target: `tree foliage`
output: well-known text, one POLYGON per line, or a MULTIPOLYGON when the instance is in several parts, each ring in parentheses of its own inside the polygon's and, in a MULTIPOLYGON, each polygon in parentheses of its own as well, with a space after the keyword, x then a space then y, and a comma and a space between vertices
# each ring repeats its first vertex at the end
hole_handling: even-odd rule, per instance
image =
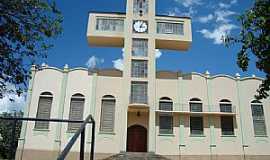
POLYGON ((50 42, 50 38, 54 38, 62 33, 62 16, 60 11, 56 7, 54 0, 1 0, 0 3, 0 99, 5 92, 15 92, 20 95, 22 91, 27 85, 26 83, 29 78, 29 66, 35 63, 36 60, 40 58, 46 58, 48 49, 53 46, 50 42), (8 89, 7 84, 15 85, 16 89, 8 89))
MULTIPOLYGON (((12 135, 13 123, 13 121, 0 120, 0 136, 1 134, 0 143, 0 159, 10 159, 14 158, 15 155, 12 156, 14 157, 10 157, 12 151, 10 150, 10 146, 13 138, 15 138, 15 143, 17 144, 19 136, 20 136, 20 132, 22 124, 22 122, 21 121, 17 122, 16 129, 15 134, 16 132, 16 135, 12 135)), ((7 113, 3 113, 3 115, 0 115, 2 117, 13 117, 14 115, 15 114, 7 113)), ((23 113, 21 112, 16 112, 15 115, 17 117, 22 117, 23 115, 23 113)), ((14 150, 16 149, 15 147, 14 150)))
POLYGON ((238 19, 241 23, 241 30, 239 35, 235 36, 229 36, 225 38, 225 45, 229 46, 235 43, 241 43, 241 48, 238 54, 237 64, 243 71, 247 71, 250 59, 251 54, 254 54, 256 57, 256 66, 258 69, 266 74, 266 78, 262 83, 257 91, 259 93, 255 97, 259 99, 267 98, 269 96, 270 86, 270 48, 269 50, 270 44, 270 0, 255 0, 253 7, 246 11, 238 19))

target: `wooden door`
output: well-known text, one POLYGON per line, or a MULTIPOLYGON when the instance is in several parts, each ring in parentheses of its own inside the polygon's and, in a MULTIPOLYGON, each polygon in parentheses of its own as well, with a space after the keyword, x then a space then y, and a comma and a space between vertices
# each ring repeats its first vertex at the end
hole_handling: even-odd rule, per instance
POLYGON ((127 130, 127 151, 130 152, 147 152, 147 129, 142 126, 138 125, 136 125, 129 127, 127 130))

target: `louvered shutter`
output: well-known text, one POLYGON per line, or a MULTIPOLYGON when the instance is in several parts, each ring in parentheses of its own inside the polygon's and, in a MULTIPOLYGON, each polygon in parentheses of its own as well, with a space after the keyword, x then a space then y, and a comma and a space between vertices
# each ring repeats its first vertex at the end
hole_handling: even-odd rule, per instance
MULTIPOLYGON (((54 98, 50 97, 40 97, 38 107, 37 118, 44 119, 48 119, 50 118, 50 114, 51 110, 52 100, 54 98)), ((49 129, 49 122, 38 122, 38 120, 35 124, 35 129, 49 129)))
POLYGON ((264 136, 265 134, 266 136, 266 130, 265 121, 263 120, 255 120, 253 121, 254 125, 255 135, 259 136, 260 135, 264 136))
POLYGON ((262 136, 267 135, 265 121, 263 107, 262 105, 253 104, 252 106, 251 104, 252 111, 253 123, 254 127, 254 131, 255 135, 262 136))
MULTIPOLYGON (((84 101, 84 99, 82 98, 72 98, 71 101, 70 110, 69 119, 72 120, 83 120, 84 101)), ((71 131, 75 131, 79 129, 81 125, 81 123, 68 123, 68 130, 71 131)))
POLYGON ((102 100, 102 107, 101 124, 100 131, 105 132, 113 132, 114 128, 114 120, 115 116, 114 118, 115 110, 115 100, 102 100))
MULTIPOLYGON (((172 134, 173 132, 173 118, 172 113, 162 113, 161 111, 159 118, 160 124, 159 128, 159 132, 162 134, 172 134)), ((173 107, 172 102, 160 102, 159 105, 160 110, 171 111, 173 110, 173 107)))

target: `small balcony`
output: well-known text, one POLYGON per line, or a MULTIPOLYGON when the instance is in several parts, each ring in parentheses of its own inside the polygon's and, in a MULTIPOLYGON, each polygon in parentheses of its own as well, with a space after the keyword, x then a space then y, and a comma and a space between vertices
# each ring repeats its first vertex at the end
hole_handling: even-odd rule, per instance
POLYGON ((131 95, 130 98, 130 104, 143 105, 141 106, 148 105, 148 97, 144 95, 140 96, 136 95, 131 95))
POLYGON ((156 48, 159 49, 183 50, 188 50, 191 44, 192 40, 191 22, 190 18, 184 17, 163 16, 157 16, 156 19, 156 48))
POLYGON ((190 105, 188 104, 174 104, 174 108, 176 109, 172 111, 160 110, 156 110, 157 113, 171 113, 175 114, 190 115, 217 115, 224 116, 226 115, 231 116, 235 116, 236 114, 236 106, 232 105, 229 109, 229 107, 225 108, 224 107, 220 107, 220 105, 202 105, 202 108, 198 109, 198 108, 192 109, 190 105))
POLYGON ((89 16, 88 26, 87 35, 88 42, 90 45, 99 46, 124 47, 124 32, 125 14, 107 13, 91 13, 89 16))

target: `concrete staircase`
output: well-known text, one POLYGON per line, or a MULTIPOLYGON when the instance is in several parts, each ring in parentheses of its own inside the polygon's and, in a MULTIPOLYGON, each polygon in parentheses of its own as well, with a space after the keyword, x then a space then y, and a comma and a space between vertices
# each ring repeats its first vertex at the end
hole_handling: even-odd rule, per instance
POLYGON ((155 153, 141 152, 121 152, 121 153, 114 155, 104 159, 102 160, 171 160, 169 159, 159 155, 153 154, 155 153))

